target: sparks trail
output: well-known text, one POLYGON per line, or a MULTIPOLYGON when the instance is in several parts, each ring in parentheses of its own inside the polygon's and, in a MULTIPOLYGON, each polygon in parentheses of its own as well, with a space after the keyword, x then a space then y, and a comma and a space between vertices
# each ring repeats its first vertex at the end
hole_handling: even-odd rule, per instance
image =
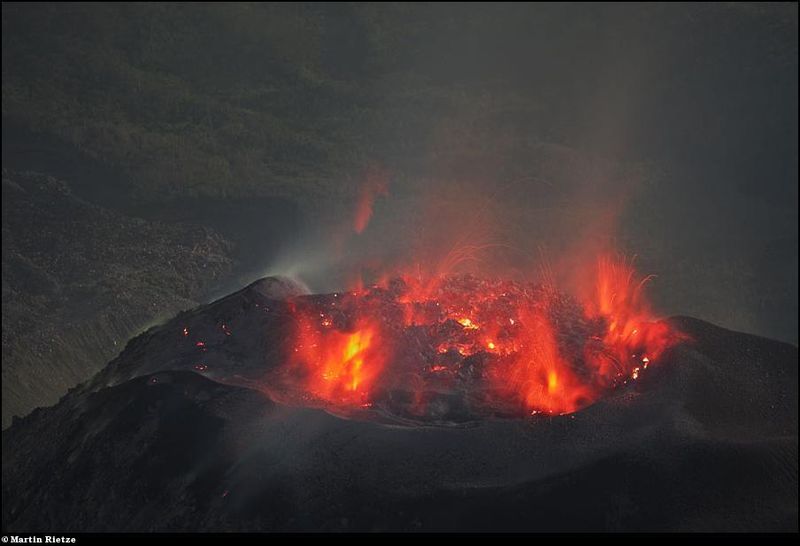
POLYGON ((272 380, 281 387, 284 401, 344 409, 376 407, 409 419, 456 421, 483 415, 564 414, 586 407, 617 386, 640 377, 644 370, 682 337, 662 322, 654 322, 642 299, 641 284, 630 265, 602 259, 597 266, 597 281, 591 301, 579 301, 545 285, 485 279, 472 276, 444 276, 431 280, 404 276, 350 293, 296 297, 290 306, 295 325, 288 349, 288 362, 272 380))

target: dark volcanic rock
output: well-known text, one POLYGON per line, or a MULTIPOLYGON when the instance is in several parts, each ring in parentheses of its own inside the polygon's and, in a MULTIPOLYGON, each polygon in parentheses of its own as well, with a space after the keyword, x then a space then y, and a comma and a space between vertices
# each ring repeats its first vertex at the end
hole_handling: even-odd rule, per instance
POLYGON ((347 420, 318 409, 288 407, 274 402, 258 388, 281 333, 281 303, 259 289, 262 283, 181 316, 132 340, 124 353, 90 382, 66 395, 55 407, 37 410, 3 432, 3 527, 5 531, 58 530, 788 530, 797 530, 797 347, 727 330, 691 318, 670 319, 693 340, 672 350, 637 381, 578 413, 566 416, 483 420, 464 427, 387 426, 370 420, 347 420), (208 368, 194 368, 198 355, 206 359, 208 368))
POLYGON ((51 404, 78 382, 88 379, 122 348, 124 342, 151 322, 197 304, 220 278, 231 271, 230 244, 206 228, 150 222, 112 212, 80 200, 59 180, 31 173, 13 173, 3 170, 2 254, 3 271, 2 338, 2 426, 8 425, 13 415, 24 415, 36 406, 51 404))

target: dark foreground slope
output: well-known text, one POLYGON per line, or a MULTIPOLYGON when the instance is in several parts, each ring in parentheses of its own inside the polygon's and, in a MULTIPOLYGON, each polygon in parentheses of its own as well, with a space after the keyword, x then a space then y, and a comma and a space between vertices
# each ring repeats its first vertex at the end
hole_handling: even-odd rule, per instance
POLYGON ((674 350, 633 385, 571 416, 522 420, 488 420, 457 427, 398 427, 367 420, 345 420, 320 410, 277 405, 255 387, 282 332, 277 292, 295 289, 275 281, 264 281, 210 305, 183 315, 134 339, 123 353, 91 382, 70 392, 56 407, 37 410, 2 433, 2 526, 7 531, 68 530, 797 530, 797 347, 727 330, 691 318, 671 320, 694 340, 674 350), (207 351, 198 351, 195 335, 206 344, 207 351), (200 356, 207 368, 195 369, 200 356))

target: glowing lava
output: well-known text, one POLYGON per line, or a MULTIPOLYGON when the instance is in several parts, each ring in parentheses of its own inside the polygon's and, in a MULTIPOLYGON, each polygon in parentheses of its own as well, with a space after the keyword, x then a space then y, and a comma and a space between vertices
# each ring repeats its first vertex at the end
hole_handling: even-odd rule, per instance
POLYGON ((601 318, 606 325, 601 344, 587 345, 586 360, 594 366, 599 376, 607 378, 627 376, 637 380, 640 372, 638 367, 641 363, 646 368, 651 359, 658 359, 664 351, 686 337, 672 330, 666 323, 654 321, 643 293, 644 287, 651 277, 640 279, 629 262, 614 259, 605 255, 598 260, 596 281, 593 294, 584 297, 583 305, 588 316, 601 318), (635 363, 632 370, 630 362, 635 363))
POLYGON ((375 329, 365 324, 357 326, 353 331, 342 331, 331 329, 329 319, 320 320, 298 315, 297 322, 299 338, 291 357, 291 366, 304 376, 306 389, 311 395, 325 401, 336 404, 362 404, 368 401, 370 389, 383 368, 384 359, 375 329))
POLYGON ((591 386, 583 383, 574 370, 573 365, 562 356, 555 334, 548 318, 544 314, 533 311, 521 320, 523 327, 519 333, 517 344, 518 349, 509 355, 507 362, 491 367, 491 383, 502 398, 522 404, 526 409, 540 413, 571 413, 590 402, 592 398, 593 390, 591 386))
POLYGON ((549 287, 465 276, 446 276, 431 280, 404 276, 368 288, 342 294, 297 297, 290 304, 295 327, 290 341, 288 371, 281 380, 283 389, 303 392, 302 402, 344 408, 370 408, 378 406, 408 418, 457 419, 453 415, 513 415, 570 413, 589 405, 615 387, 638 378, 665 350, 684 338, 665 323, 654 321, 641 295, 644 283, 629 264, 605 258, 599 260, 594 288, 579 301, 549 287))

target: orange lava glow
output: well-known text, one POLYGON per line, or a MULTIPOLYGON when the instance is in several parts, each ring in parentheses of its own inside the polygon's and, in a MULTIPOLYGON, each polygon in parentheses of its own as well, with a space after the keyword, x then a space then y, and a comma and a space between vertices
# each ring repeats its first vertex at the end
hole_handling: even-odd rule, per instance
POLYGON ((352 405, 368 402, 370 389, 381 371, 385 362, 382 349, 376 330, 367 324, 360 325, 352 331, 344 332, 329 328, 330 323, 324 318, 320 321, 299 314, 297 323, 300 340, 295 347, 292 359, 292 366, 301 369, 306 379, 305 384, 307 391, 315 397, 330 403, 352 405))
POLYGON ((644 287, 651 277, 640 278, 630 262, 603 255, 597 262, 597 271, 594 292, 583 302, 587 315, 604 319, 607 326, 603 336, 601 350, 589 350, 586 355, 587 361, 594 365, 600 376, 607 377, 628 373, 633 380, 639 377, 638 368, 631 372, 623 363, 632 360, 645 366, 652 360, 657 360, 665 350, 686 338, 681 333, 673 331, 666 323, 653 321, 652 314, 644 297, 644 287))
POLYGON ((444 276, 433 280, 402 276, 368 288, 327 296, 301 296, 292 301, 291 310, 296 328, 290 341, 289 366, 303 391, 312 399, 334 406, 370 408, 376 404, 407 400, 402 410, 411 415, 425 415, 436 396, 462 397, 471 410, 477 408, 485 414, 568 414, 589 405, 614 388, 637 379, 669 348, 684 338, 665 322, 655 321, 642 294, 647 279, 640 279, 629 263, 605 257, 598 260, 593 285, 582 299, 571 298, 549 287, 465 276, 444 276))
POLYGON ((518 337, 518 350, 513 352, 507 364, 493 367, 491 380, 495 389, 504 397, 520 402, 530 411, 539 413, 558 414, 574 412, 592 400, 592 391, 590 386, 582 383, 573 370, 571 364, 561 356, 552 326, 546 316, 535 311, 528 313, 522 312, 527 315, 522 320, 524 326, 518 337))

